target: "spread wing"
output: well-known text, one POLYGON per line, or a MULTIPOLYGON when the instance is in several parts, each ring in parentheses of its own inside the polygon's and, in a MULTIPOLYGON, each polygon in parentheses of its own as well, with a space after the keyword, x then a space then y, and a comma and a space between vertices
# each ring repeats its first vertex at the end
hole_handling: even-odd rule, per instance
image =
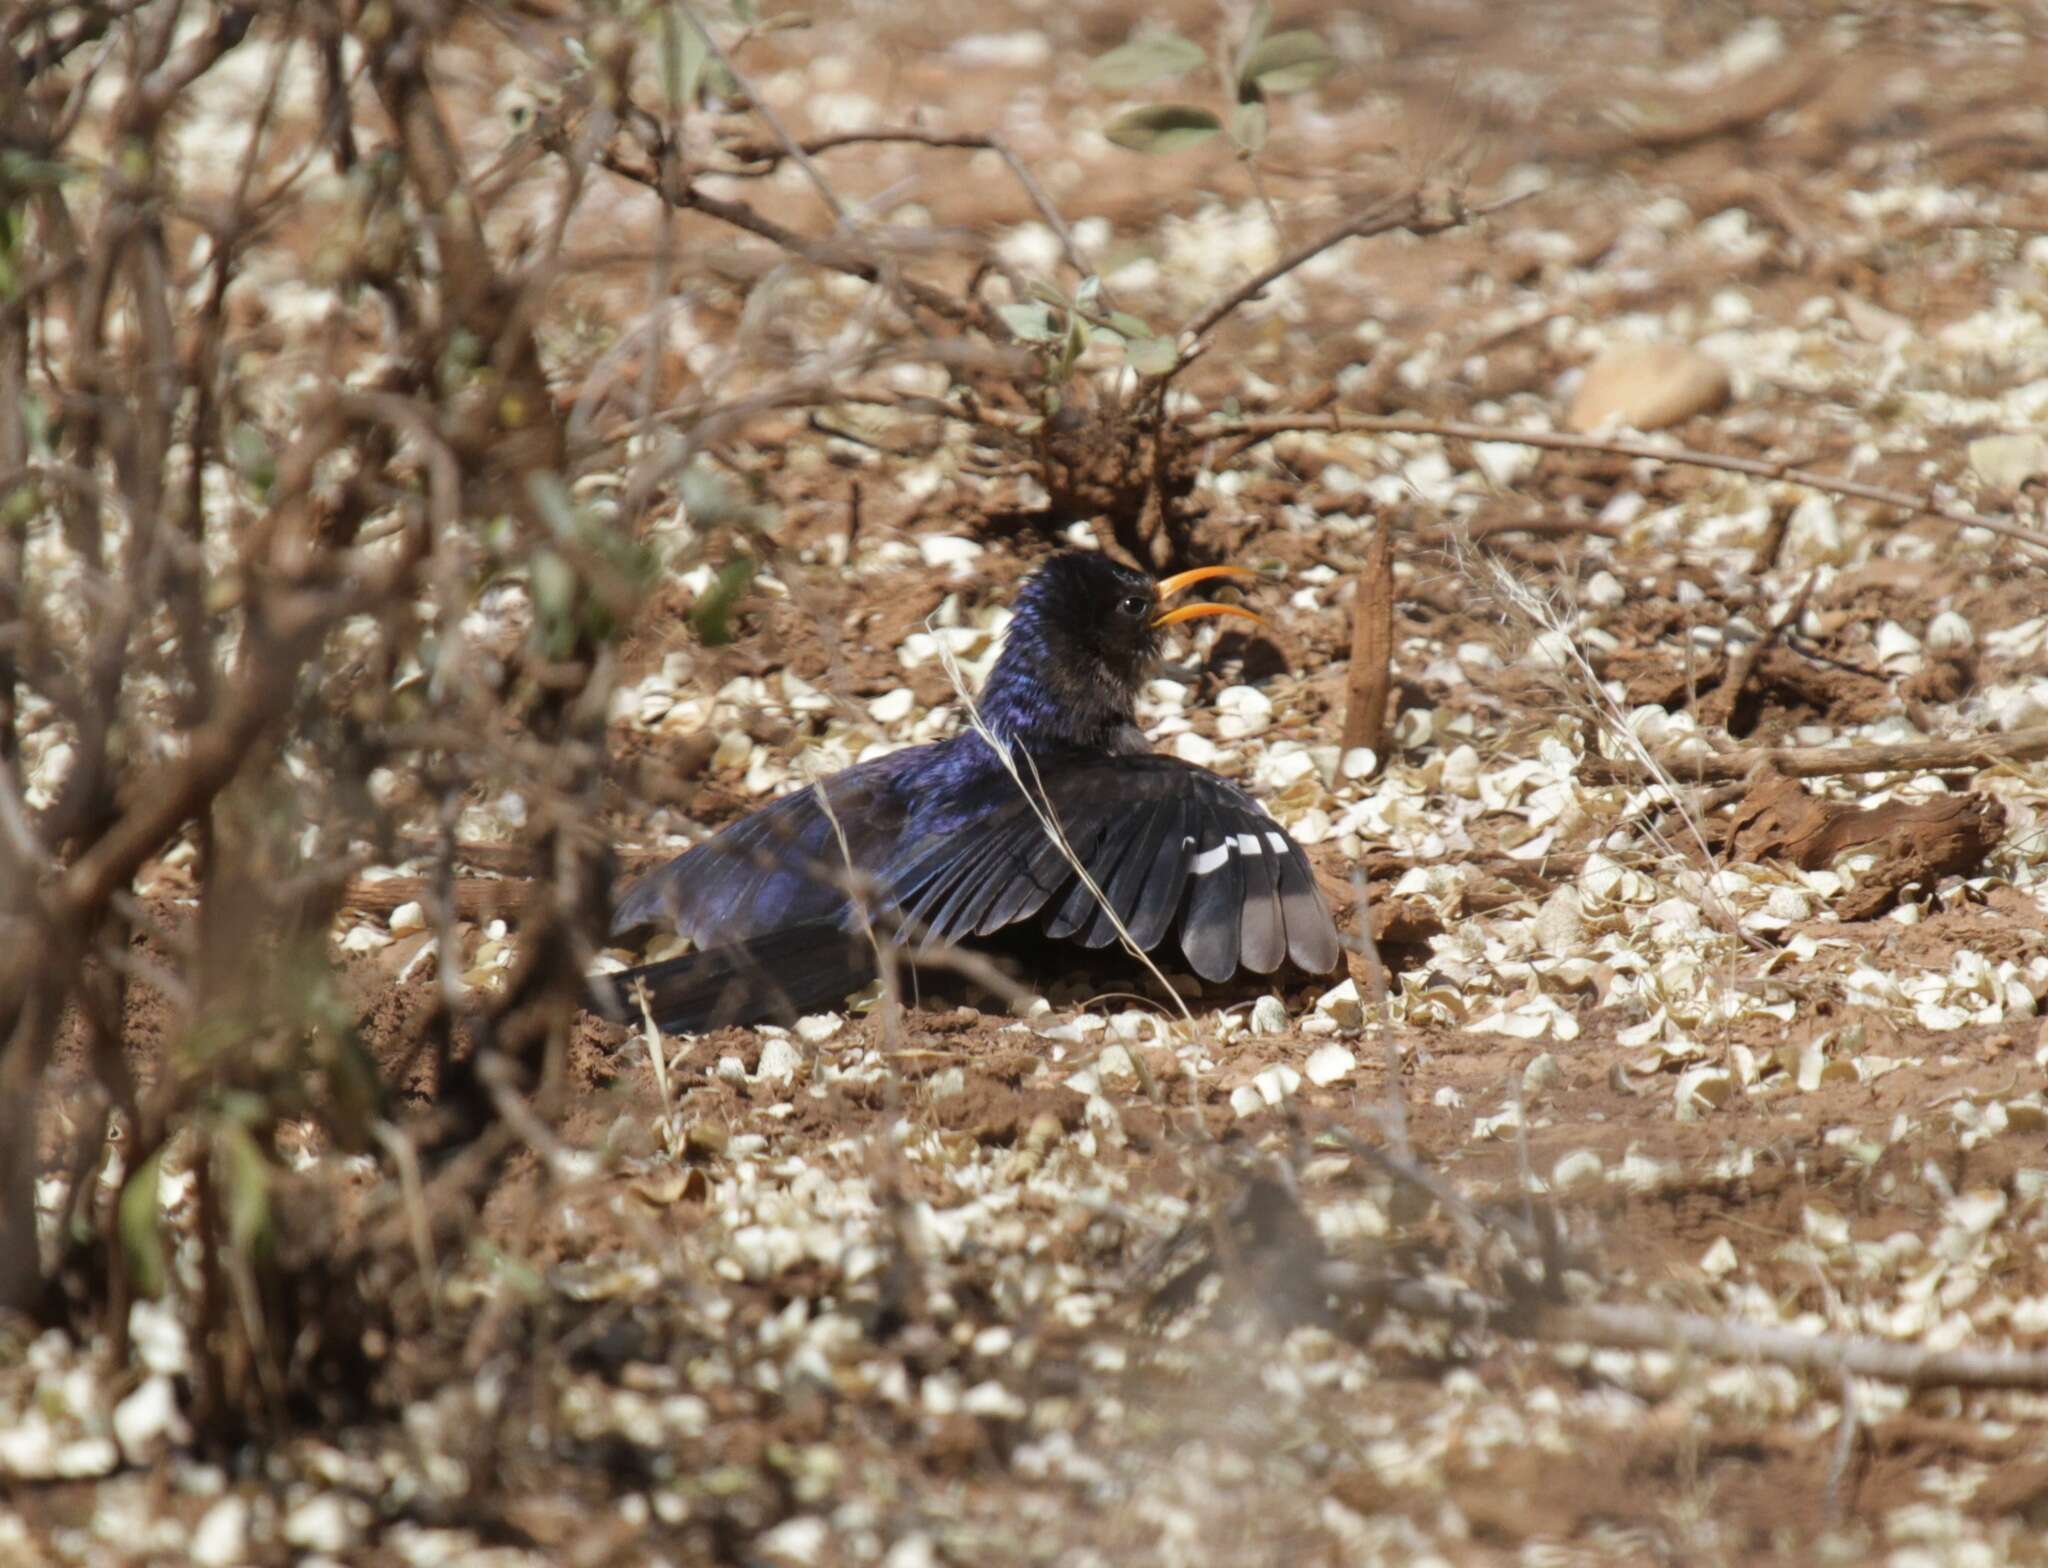
POLYGON ((1164 756, 1059 754, 1040 762, 1039 781, 1070 849, 1105 897, 1098 901, 1008 775, 999 774, 981 794, 985 803, 964 821, 955 815, 937 830, 910 833, 879 874, 888 897, 922 945, 958 942, 1037 918, 1048 935, 1102 948, 1117 939, 1104 899, 1141 948, 1151 951, 1172 940, 1197 976, 1219 982, 1240 969, 1269 974, 1287 958, 1309 973, 1329 972, 1342 956, 1335 924, 1301 848, 1241 789, 1207 771, 1164 756))
POLYGON ((702 947, 743 942, 793 927, 840 920, 849 906, 845 891, 846 857, 832 819, 845 834, 855 866, 870 872, 885 861, 902 829, 907 807, 897 786, 916 766, 921 748, 912 748, 847 769, 825 782, 787 795, 743 818, 638 881, 617 907, 613 932, 664 922, 702 947), (830 815, 819 802, 819 788, 830 788, 830 815))

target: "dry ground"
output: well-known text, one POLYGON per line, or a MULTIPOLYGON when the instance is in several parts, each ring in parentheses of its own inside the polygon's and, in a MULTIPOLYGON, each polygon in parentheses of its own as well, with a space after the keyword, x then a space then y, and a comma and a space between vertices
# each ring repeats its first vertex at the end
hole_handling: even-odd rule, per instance
MULTIPOLYGON (((1542 1344, 1331 1296, 1328 1266, 1493 1289, 1507 1261, 1357 1150, 1387 1138, 1387 1031, 1355 997, 1307 981, 1189 998, 1190 1015, 1063 977, 1031 1018, 949 1004, 666 1042, 659 1080, 643 1039, 593 1018, 567 1067, 554 1131, 491 1204, 447 1301, 447 1342, 378 1356, 443 1358, 442 1391, 390 1417, 300 1429, 265 1452, 192 1452, 171 1417, 129 1443, 79 1348, 45 1339, 0 1372, 8 1403, 76 1468, 12 1488, 0 1549, 26 1560, 832 1563, 2029 1561, 2048 1513, 2048 1397, 1820 1376, 1657 1351, 1542 1344)), ((1601 701, 1660 749, 1700 733, 1753 746, 2008 733, 2048 722, 2048 620, 2037 553, 1980 531, 1750 475, 1433 437, 1299 434, 1241 451, 1218 441, 1190 501, 1203 551, 1261 567, 1272 636, 1186 643, 1147 717, 1160 743, 1247 780, 1338 882, 1370 872, 1412 1157, 1485 1213, 1554 1212, 1571 1296, 1923 1345, 2048 1347, 2046 764, 2027 761, 1807 781, 1816 796, 1861 806, 1977 793, 2002 809, 1988 849, 1867 919, 1840 915, 1907 845, 1895 832, 1810 869, 1730 850, 1740 788, 1684 822, 1593 764, 1622 750, 1601 701), (1378 771, 1356 777, 1337 754, 1357 571, 1375 525, 1397 530, 1396 735, 1378 771)), ((2036 521, 2048 452, 2030 445, 2048 405, 2048 39, 2026 6, 1393 6, 1315 15, 1347 63, 1319 92, 1278 108, 1266 179, 1293 244, 1331 219, 1346 191, 1461 166, 1473 195, 1528 194, 1454 233, 1340 246, 1243 312, 1185 382, 1203 410, 1345 409, 1559 429, 1588 363, 1617 343, 1683 342, 1727 364, 1733 395, 1671 431, 1685 446, 1771 459, 2036 521)), ((723 650, 696 644, 688 578, 660 592, 631 633, 615 719, 615 842, 649 853, 686 843, 820 766, 936 732, 958 714, 927 625, 981 663, 1012 588, 1060 525, 1015 478, 985 478, 905 416, 838 439, 797 416, 756 418, 731 449, 779 513, 775 559, 723 650)), ((1082 64, 1129 31, 1129 8, 831 6, 762 45, 755 72, 798 131, 894 124, 1004 132, 1129 308, 1179 320, 1283 251, 1243 169, 1221 151, 1143 158, 1108 146, 1082 64)), ((893 224, 985 239, 1028 274, 1050 271, 1052 238, 988 157, 908 145, 826 157, 836 189, 893 224)), ((367 1026, 403 1100, 432 1097, 406 1032, 434 985, 423 932, 369 904, 342 925, 367 1026)), ((591 267, 549 325, 565 400, 587 384, 645 269, 591 267)), ((483 150, 525 50, 560 48, 546 20, 520 19, 517 49, 486 26, 442 66, 483 150)), ((750 327, 732 280, 686 293, 661 373, 680 393, 750 327)), ((759 278, 764 256, 695 217, 681 231, 734 280, 759 278)), ((803 273, 773 283, 807 330, 846 302, 803 273)), ((621 245, 651 232, 652 203, 623 185, 601 198, 621 245)), ((488 984, 509 936, 484 913, 466 929, 472 983, 488 984)), ((809 188, 785 170, 766 197, 785 222, 820 225, 809 188)), ((477 799, 468 836, 515 838, 502 801, 477 799)), ((1147 7, 1206 41, 1207 7, 1147 7)), ((306 1180, 367 1180, 335 1159, 306 1180)))

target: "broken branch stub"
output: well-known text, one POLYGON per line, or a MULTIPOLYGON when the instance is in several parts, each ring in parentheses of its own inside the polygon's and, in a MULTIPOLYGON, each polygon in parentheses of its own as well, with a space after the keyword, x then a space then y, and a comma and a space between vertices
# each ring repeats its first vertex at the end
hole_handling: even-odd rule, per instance
POLYGON ((1364 567, 1359 576, 1354 604, 1350 668, 1347 683, 1347 706, 1341 744, 1345 752, 1369 746, 1377 757, 1383 753, 1392 682, 1392 638, 1394 589, 1390 524, 1384 518, 1377 529, 1364 567))

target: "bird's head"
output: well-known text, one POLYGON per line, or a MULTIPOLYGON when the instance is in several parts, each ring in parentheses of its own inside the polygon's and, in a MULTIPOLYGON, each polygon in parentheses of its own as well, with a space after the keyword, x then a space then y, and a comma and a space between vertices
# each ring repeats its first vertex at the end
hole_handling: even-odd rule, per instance
POLYGON ((1086 746, 1122 747, 1133 729, 1136 695, 1158 659, 1162 634, 1166 627, 1207 615, 1233 615, 1264 625, 1260 617, 1238 606, 1203 601, 1166 609, 1166 602, 1199 583, 1221 577, 1254 578, 1256 573, 1234 566, 1205 566, 1158 581, 1097 554, 1066 551, 1048 560, 1022 587, 1001 654, 980 701, 984 719, 1000 734, 1056 740, 1086 746))

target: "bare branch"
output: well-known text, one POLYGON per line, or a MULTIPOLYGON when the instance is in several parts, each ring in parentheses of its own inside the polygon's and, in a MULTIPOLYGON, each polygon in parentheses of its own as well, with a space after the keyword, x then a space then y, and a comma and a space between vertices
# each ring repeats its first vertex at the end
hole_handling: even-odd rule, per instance
MULTIPOLYGON (((1697 780, 1729 782, 1745 780, 1759 768, 1771 768, 1792 778, 1803 778, 1903 772, 1917 773, 1972 770, 2048 757, 2048 726, 1952 739, 1839 746, 1760 747, 1659 758, 1664 768, 1697 780)), ((1624 782, 1636 778, 1639 770, 1629 762, 1589 756, 1584 763, 1586 775, 1595 782, 1624 782)))
POLYGON ((1262 439, 1297 431, 1430 435, 1449 439, 1509 443, 1551 450, 1597 453, 1732 472, 1796 484, 1825 493, 1869 501, 1914 514, 1936 517, 1963 526, 1981 529, 2048 552, 2048 535, 2009 520, 1982 515, 1928 496, 1816 473, 1789 460, 1776 462, 1629 440, 1402 416, 1380 416, 1333 412, 1327 413, 1206 419, 1185 432, 1192 442, 1248 436, 1262 439))
POLYGON ((1411 1316, 1457 1323, 1542 1342, 1685 1353, 1728 1362, 1776 1364, 1798 1372, 1830 1377, 1859 1376, 1918 1388, 1945 1387, 2048 1389, 2048 1353, 1970 1348, 1947 1350, 1857 1336, 1806 1333, 1788 1328, 1631 1305, 1562 1305, 1509 1303, 1468 1291, 1411 1280, 1377 1283, 1344 1264, 1327 1267, 1326 1277, 1333 1289, 1382 1298, 1411 1316))

